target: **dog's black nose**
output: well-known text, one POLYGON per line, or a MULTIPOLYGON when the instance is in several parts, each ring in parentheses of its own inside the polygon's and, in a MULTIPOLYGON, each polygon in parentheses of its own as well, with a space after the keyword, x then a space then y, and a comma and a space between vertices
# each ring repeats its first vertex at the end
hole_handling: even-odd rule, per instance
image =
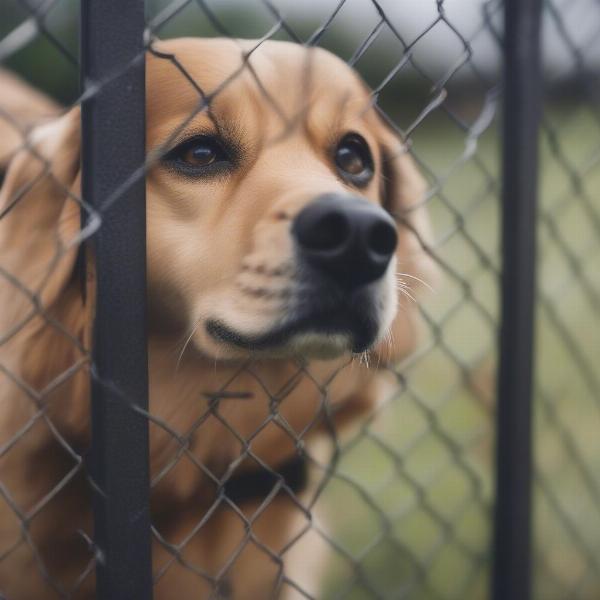
POLYGON ((359 197, 331 194, 327 194, 319 197, 302 210, 296 217, 292 225, 292 231, 302 258, 315 268, 325 273, 343 287, 353 289, 374 281, 383 275, 395 251, 397 243, 396 227, 392 218, 381 208, 359 197))

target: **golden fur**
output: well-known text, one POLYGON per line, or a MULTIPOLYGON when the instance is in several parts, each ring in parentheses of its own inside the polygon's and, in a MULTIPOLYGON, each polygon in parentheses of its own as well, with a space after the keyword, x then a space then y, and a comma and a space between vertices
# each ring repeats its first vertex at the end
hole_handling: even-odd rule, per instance
MULTIPOLYGON (((283 492, 262 507, 263 498, 245 503, 238 511, 223 502, 213 511, 217 488, 201 465, 216 477, 259 469, 258 460, 275 469, 297 452, 300 441, 308 454, 326 465, 330 456, 317 453, 319 432, 334 435, 343 423, 354 421, 374 405, 384 373, 376 366, 397 361, 415 346, 415 304, 393 286, 393 321, 371 353, 371 368, 334 348, 335 358, 317 358, 319 341, 299 340, 296 345, 250 359, 248 353, 211 338, 200 324, 209 316, 228 319, 245 332, 263 330, 285 309, 285 291, 294 277, 290 219, 316 197, 326 192, 356 193, 336 175, 325 155, 332 136, 348 130, 359 132, 372 147, 376 169, 374 181, 358 193, 374 203, 383 203, 408 226, 400 226, 395 268, 399 276, 424 277, 426 259, 414 233, 426 234, 425 216, 419 207, 425 187, 408 153, 372 108, 368 89, 347 65, 326 51, 280 42, 265 42, 244 61, 254 43, 229 40, 180 39, 157 43, 147 60, 147 146, 150 166, 147 178, 147 198, 150 408, 151 505, 154 525, 153 561, 156 599, 226 597, 251 600, 272 597, 275 586, 284 597, 295 597, 294 584, 317 595, 320 555, 306 546, 314 535, 299 504, 312 497, 310 488, 296 500, 283 492), (189 134, 215 128, 215 123, 234 130, 244 141, 247 161, 234 176, 201 181, 181 178, 153 159, 189 134), (198 91, 164 55, 173 55, 205 93, 220 89, 204 111, 198 91), (233 397, 211 404, 210 396, 225 388, 233 397), (308 354, 309 361, 298 360, 296 354, 308 354), (249 395, 236 400, 235 391, 249 395)), ((89 444, 89 375, 87 355, 93 311, 93 262, 88 265, 88 301, 83 302, 79 282, 73 275, 79 231, 79 108, 73 109, 29 131, 31 122, 59 111, 51 102, 5 73, 0 82, 17 99, 0 107, 17 118, 16 124, 0 120, 0 156, 10 161, 0 196, 0 211, 12 206, 0 221, 0 468, 0 593, 12 600, 93 597, 93 569, 80 581, 91 555, 81 531, 92 537, 88 487, 83 469, 58 440, 81 453, 89 444), (26 130, 27 148, 20 148, 26 130), (58 494, 50 493, 62 481, 58 494)), ((317 468, 313 482, 324 476, 317 468)))

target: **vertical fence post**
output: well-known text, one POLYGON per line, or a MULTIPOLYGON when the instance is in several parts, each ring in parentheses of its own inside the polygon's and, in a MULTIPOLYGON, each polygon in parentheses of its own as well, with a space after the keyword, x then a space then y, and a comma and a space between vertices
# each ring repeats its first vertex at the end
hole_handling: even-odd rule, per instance
POLYGON ((532 438, 531 431, 534 314, 535 294, 536 220, 539 125, 541 102, 540 29, 542 0, 505 0, 503 152, 502 229, 502 246, 503 264, 501 300, 502 304, 498 390, 496 468, 496 496, 494 520, 494 558, 492 582, 492 596, 494 600, 527 600, 531 594, 531 525, 532 438))
POLYGON ((93 253, 96 266, 97 287, 93 350, 91 475, 98 488, 94 493, 94 539, 98 549, 96 598, 106 600, 146 600, 152 597, 149 503, 148 421, 134 406, 145 409, 148 401, 146 329, 146 267, 145 184, 143 176, 128 186, 110 207, 105 207, 106 200, 144 164, 145 144, 145 67, 143 58, 144 0, 85 0, 81 5, 82 80, 86 86, 99 84, 98 90, 82 106, 82 179, 83 197, 102 214, 102 225, 93 238, 93 253))

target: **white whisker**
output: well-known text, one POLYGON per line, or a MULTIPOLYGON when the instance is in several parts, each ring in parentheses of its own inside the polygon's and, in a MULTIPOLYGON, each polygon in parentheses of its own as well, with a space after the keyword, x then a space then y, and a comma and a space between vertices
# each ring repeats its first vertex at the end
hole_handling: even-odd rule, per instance
POLYGON ((416 299, 409 290, 410 290, 409 286, 408 286, 402 282, 397 283, 397 290, 402 294, 411 300, 412 302, 417 303, 416 299))
MULTIPOLYGON (((377 353, 377 361, 375 365, 375 368, 376 370, 380 368, 379 367, 381 362, 381 353, 377 353)), ((386 337, 387 339, 387 335, 386 333, 386 337)))
POLYGON ((398 273, 396 278, 402 278, 407 277, 416 281, 425 286, 428 290, 432 292, 434 291, 431 285, 426 282, 422 279, 418 277, 411 274, 405 273, 398 273))
POLYGON ((369 352, 367 351, 363 351, 365 352, 360 353, 359 357, 360 363, 364 365, 368 370, 369 368, 369 352))
MULTIPOLYGON (((383 340, 382 341, 382 345, 384 346, 385 350, 390 357, 392 353, 393 343, 393 333, 390 327, 386 332, 383 340)), ((378 356, 378 362, 376 368, 380 368, 379 367, 383 354, 383 350, 378 356)))
POLYGON ((193 336, 196 332, 202 320, 198 320, 192 328, 191 332, 187 338, 179 355, 176 364, 176 372, 178 370, 185 351, 187 348, 193 336))
POLYGON ((394 342, 393 333, 391 329, 389 330, 388 343, 388 355, 390 358, 393 354, 394 342))

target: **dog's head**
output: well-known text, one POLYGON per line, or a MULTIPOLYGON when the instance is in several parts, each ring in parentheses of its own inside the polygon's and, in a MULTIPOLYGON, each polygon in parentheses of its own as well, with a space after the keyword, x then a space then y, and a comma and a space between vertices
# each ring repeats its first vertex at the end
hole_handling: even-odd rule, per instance
POLYGON ((359 353, 383 341, 394 328, 394 344, 384 346, 396 356, 405 352, 413 337, 410 307, 398 308, 406 276, 421 277, 424 257, 414 233, 424 228, 422 211, 417 209, 423 192, 422 181, 400 140, 388 129, 372 105, 372 96, 355 72, 342 61, 324 50, 275 41, 259 44, 222 40, 180 39, 158 44, 148 62, 148 153, 155 161, 148 177, 149 284, 152 321, 166 330, 186 330, 190 343, 203 354, 224 360, 257 352, 268 355, 334 356, 350 351, 359 353))
MULTIPOLYGON (((385 361, 407 354, 414 342, 414 308, 403 289, 425 273, 426 257, 417 238, 425 234, 426 222, 421 203, 425 186, 405 148, 376 112, 370 92, 350 66, 324 50, 271 40, 260 44, 222 39, 182 39, 155 43, 147 60, 147 138, 149 165, 147 180, 148 270, 151 331, 158 335, 183 336, 191 350, 214 359, 235 359, 257 352, 267 356, 334 356, 375 347, 385 361)), ((42 302, 53 303, 68 280, 76 254, 64 241, 75 237, 78 224, 78 143, 79 115, 75 110, 31 136, 36 158, 25 149, 12 161, 2 193, 4 204, 10 209, 4 222, 3 242, 9 252, 16 237, 31 239, 31 252, 16 252, 11 269, 32 291, 45 286, 42 302)))

